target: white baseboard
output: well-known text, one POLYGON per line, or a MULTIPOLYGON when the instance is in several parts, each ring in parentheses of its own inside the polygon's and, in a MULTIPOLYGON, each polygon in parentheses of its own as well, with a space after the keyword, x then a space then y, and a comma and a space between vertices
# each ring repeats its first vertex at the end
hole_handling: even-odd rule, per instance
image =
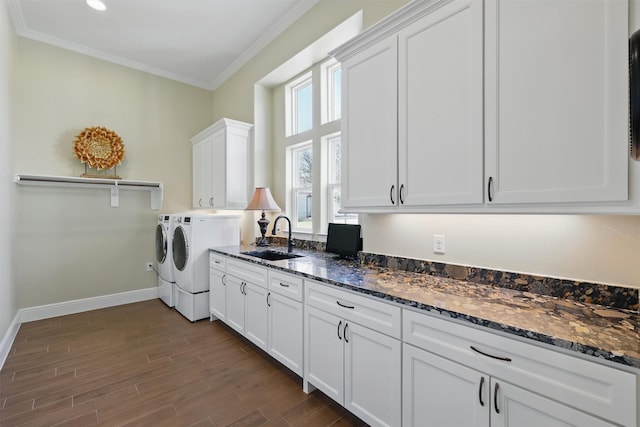
POLYGON ((158 287, 153 287, 139 290, 83 299, 69 301, 21 309, 19 311, 21 323, 87 311, 120 305, 148 300, 158 298, 158 287))
POLYGON ((3 367, 12 345, 14 341, 20 326, 20 311, 15 316, 4 336, 0 342, 0 370, 3 367))
POLYGON ((17 313, 0 343, 0 370, 2 367, 14 341, 21 323, 39 320, 114 306, 154 299, 159 297, 157 287, 156 287, 90 298, 75 300, 52 304, 20 309, 17 313))

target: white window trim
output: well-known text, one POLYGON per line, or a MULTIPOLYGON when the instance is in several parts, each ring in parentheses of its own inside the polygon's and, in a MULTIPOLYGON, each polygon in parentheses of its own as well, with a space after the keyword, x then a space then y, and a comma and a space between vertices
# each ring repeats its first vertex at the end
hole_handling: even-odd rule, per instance
POLYGON ((291 119, 289 112, 292 106, 291 101, 292 94, 291 88, 307 79, 311 75, 313 88, 312 129, 298 134, 289 134, 285 137, 286 145, 286 156, 285 163, 287 172, 285 177, 286 193, 286 214, 292 219, 292 231, 298 238, 315 239, 324 237, 328 226, 330 197, 328 190, 328 161, 329 151, 325 142, 327 138, 340 133, 341 120, 337 119, 326 123, 322 123, 322 115, 328 116, 328 111, 323 113, 327 104, 326 97, 327 92, 321 83, 323 79, 327 80, 326 73, 332 66, 339 65, 333 58, 320 62, 296 76, 284 84, 285 108, 285 132, 290 129, 291 119), (313 198, 312 229, 300 228, 297 225, 297 212, 294 211, 296 195, 293 184, 293 167, 292 148, 312 140, 313 162, 313 175, 312 192, 313 198))

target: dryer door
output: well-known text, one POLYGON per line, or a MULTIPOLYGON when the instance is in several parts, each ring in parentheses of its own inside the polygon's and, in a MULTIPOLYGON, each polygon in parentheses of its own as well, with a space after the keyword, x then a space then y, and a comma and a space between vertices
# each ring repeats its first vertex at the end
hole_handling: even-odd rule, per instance
POLYGON ((172 248, 173 252, 173 256, 174 264, 178 271, 183 271, 187 264, 189 255, 189 248, 187 238, 185 231, 182 226, 177 226, 174 231, 172 248))
POLYGON ((155 236, 155 243, 156 259, 158 264, 164 263, 166 259, 168 250, 168 238, 167 233, 165 228, 162 224, 158 224, 156 229, 155 236))

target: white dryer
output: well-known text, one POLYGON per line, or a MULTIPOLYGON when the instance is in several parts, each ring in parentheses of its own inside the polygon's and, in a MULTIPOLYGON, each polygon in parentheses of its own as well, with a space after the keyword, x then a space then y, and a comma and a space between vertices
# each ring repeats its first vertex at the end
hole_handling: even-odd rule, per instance
POLYGON ((158 281, 158 289, 159 297, 164 303, 170 307, 174 307, 174 293, 175 279, 171 240, 173 235, 175 219, 177 218, 173 215, 165 215, 158 216, 158 223, 155 233, 155 245, 158 281))
POLYGON ((209 317, 209 247, 240 245, 240 217, 236 215, 186 215, 178 216, 175 223, 172 242, 173 260, 175 271, 175 308, 189 320, 194 321, 209 317))

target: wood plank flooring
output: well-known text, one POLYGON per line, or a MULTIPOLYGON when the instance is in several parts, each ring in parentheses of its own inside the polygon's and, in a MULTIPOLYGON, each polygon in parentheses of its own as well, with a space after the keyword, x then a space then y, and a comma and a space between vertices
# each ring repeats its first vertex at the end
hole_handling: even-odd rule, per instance
POLYGON ((0 426, 283 426, 364 426, 363 422, 318 391, 306 395, 302 390, 301 379, 220 322, 202 321, 191 323, 174 310, 167 307, 159 300, 142 302, 22 324, 6 361, 0 373, 0 426))

